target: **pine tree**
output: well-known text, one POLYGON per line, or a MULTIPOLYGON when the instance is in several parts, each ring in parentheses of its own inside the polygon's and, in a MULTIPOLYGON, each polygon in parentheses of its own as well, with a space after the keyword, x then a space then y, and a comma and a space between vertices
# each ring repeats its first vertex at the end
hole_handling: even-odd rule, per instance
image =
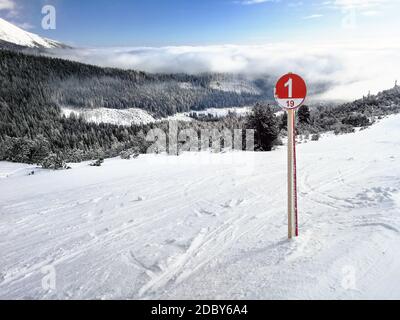
POLYGON ((273 146, 277 139, 279 134, 278 122, 276 117, 270 106, 260 105, 262 104, 257 104, 253 109, 253 111, 248 117, 246 125, 247 129, 255 129, 255 144, 257 149, 261 151, 271 151, 273 146))
POLYGON ((284 112, 281 118, 279 129, 281 130, 285 130, 287 131, 288 120, 288 116, 287 112, 284 112))
POLYGON ((304 105, 300 107, 297 113, 299 122, 301 124, 310 124, 311 115, 310 112, 309 107, 306 105, 304 105))

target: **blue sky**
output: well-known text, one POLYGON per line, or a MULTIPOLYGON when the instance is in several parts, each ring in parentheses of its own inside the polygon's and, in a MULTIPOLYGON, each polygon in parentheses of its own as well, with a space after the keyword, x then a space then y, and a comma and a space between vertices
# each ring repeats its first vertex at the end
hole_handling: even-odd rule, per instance
POLYGON ((340 40, 368 36, 380 36, 382 32, 395 33, 399 28, 398 16, 399 8, 398 1, 391 0, 226 0, 53 0, 0 0, 0 16, 41 35, 78 46, 151 46, 184 45, 247 44, 257 44, 275 42, 302 41, 336 39, 340 40), (57 26, 56 30, 42 30, 41 25, 42 16, 41 9, 46 3, 56 7, 57 26))

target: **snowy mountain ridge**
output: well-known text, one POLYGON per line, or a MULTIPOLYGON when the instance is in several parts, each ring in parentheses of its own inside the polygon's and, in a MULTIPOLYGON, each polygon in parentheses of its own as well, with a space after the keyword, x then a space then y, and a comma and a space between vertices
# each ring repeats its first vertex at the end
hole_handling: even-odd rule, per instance
POLYGON ((48 48, 46 49, 65 47, 62 43, 52 40, 44 38, 36 34, 28 32, 12 24, 1 18, 0 19, 0 40, 20 46, 32 48, 48 48))

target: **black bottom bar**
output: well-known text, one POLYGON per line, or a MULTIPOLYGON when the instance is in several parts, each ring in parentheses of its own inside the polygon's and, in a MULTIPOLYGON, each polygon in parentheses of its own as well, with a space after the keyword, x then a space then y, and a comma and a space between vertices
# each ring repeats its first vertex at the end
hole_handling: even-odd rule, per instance
POLYGON ((305 316, 309 319, 314 317, 319 319, 325 318, 328 313, 330 318, 335 317, 341 318, 345 315, 349 316, 353 311, 359 317, 361 313, 366 313, 371 317, 375 316, 381 318, 387 312, 399 311, 400 303, 395 301, 283 301, 8 301, 0 301, 0 307, 2 318, 7 319, 6 314, 11 314, 15 319, 19 316, 27 316, 31 318, 44 318, 55 319, 60 316, 67 319, 81 318, 87 316, 91 319, 95 316, 112 319, 122 318, 127 319, 222 319, 272 319, 293 317, 295 319, 305 316))

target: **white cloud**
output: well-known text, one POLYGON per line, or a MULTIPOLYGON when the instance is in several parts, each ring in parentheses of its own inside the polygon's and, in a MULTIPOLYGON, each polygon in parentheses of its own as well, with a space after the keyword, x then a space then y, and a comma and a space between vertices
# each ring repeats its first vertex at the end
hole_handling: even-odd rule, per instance
POLYGON ((352 25, 347 25, 350 29, 355 27, 356 25, 357 16, 361 16, 365 18, 373 17, 384 14, 389 14, 398 11, 400 7, 400 0, 327 0, 329 1, 324 1, 319 4, 319 8, 325 9, 339 11, 343 14, 343 18, 346 19, 346 24, 352 23, 352 25))
POLYGON ((381 14, 382 12, 378 10, 371 10, 367 11, 363 11, 361 14, 365 16, 376 16, 381 14))
POLYGON ((0 15, 3 11, 4 12, 6 17, 9 18, 14 18, 18 16, 18 8, 16 3, 15 0, 0 0, 0 15))
POLYGON ((16 7, 15 2, 12 0, 0 0, 0 10, 14 10, 16 7))
POLYGON ((333 0, 335 1, 331 1, 335 7, 336 6, 342 8, 350 9, 351 8, 362 9, 374 7, 378 7, 389 3, 393 1, 391 0, 333 0))
POLYGON ((303 19, 308 20, 313 19, 317 19, 323 17, 323 15, 321 14, 315 14, 311 15, 303 17, 303 19))
POLYGON ((398 54, 400 47, 400 43, 391 41, 386 44, 367 41, 359 43, 311 44, 312 43, 294 44, 285 43, 253 46, 227 45, 223 46, 184 46, 180 47, 80 49, 58 52, 61 57, 77 60, 82 62, 104 66, 141 70, 149 72, 173 73, 180 72, 195 74, 204 72, 233 73, 245 74, 251 77, 266 75, 273 79, 287 72, 295 72, 303 75, 314 89, 313 91, 323 91, 322 98, 349 99, 361 97, 369 91, 374 92, 391 87, 396 79, 400 77, 400 60, 398 54))
POLYGON ((381 10, 388 7, 390 5, 398 3, 397 0, 330 0, 328 1, 324 1, 322 4, 323 7, 340 10, 354 10, 362 12, 370 11, 374 11, 381 10))

